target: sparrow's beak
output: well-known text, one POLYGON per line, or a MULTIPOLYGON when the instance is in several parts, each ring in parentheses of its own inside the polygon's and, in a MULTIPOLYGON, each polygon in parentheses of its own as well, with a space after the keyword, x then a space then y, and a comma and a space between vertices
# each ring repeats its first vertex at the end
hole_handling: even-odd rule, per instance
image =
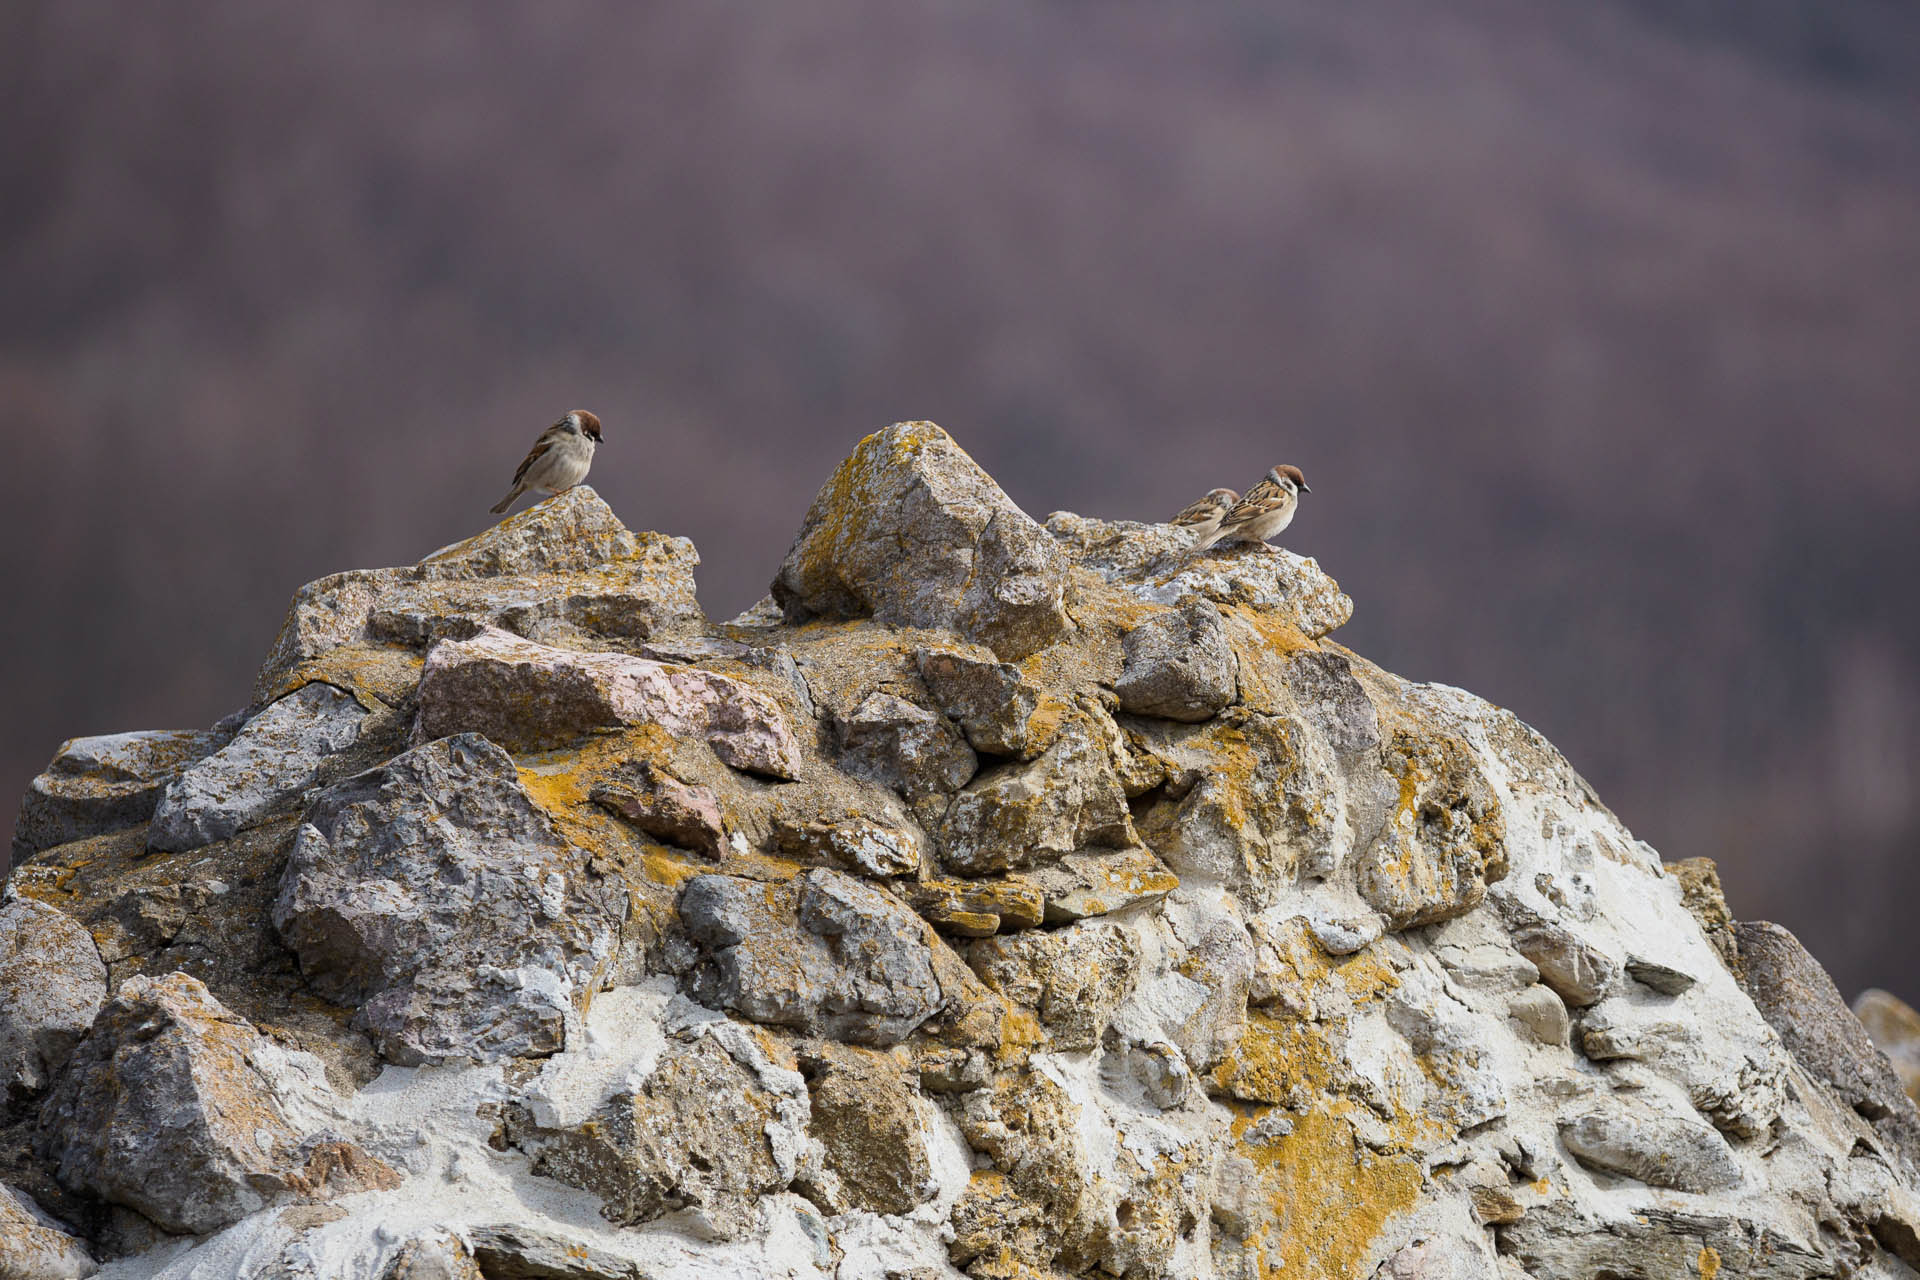
POLYGON ((1303 484, 1299 487, 1302 493, 1311 493, 1312 491, 1309 486, 1303 484))

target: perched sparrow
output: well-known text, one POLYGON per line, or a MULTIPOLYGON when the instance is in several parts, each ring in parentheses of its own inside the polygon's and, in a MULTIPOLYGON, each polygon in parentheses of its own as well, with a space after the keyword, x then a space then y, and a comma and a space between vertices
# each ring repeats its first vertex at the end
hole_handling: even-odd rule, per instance
POLYGON ((1275 536, 1288 527, 1296 512, 1299 494, 1311 492, 1299 468, 1289 465, 1280 465, 1273 468, 1220 519, 1217 528, 1197 542, 1196 547, 1205 548, 1220 543, 1247 542, 1263 542, 1275 536))
POLYGON ((575 409, 544 431, 514 474, 513 487, 509 494, 490 510, 496 514, 504 512, 523 493, 533 490, 558 493, 581 483, 587 476, 601 433, 600 421, 592 412, 575 409))
POLYGON ((1171 525, 1191 531, 1196 542, 1207 537, 1217 529, 1222 518, 1240 497, 1233 489, 1223 487, 1210 490, 1205 496, 1183 509, 1170 520, 1171 525))

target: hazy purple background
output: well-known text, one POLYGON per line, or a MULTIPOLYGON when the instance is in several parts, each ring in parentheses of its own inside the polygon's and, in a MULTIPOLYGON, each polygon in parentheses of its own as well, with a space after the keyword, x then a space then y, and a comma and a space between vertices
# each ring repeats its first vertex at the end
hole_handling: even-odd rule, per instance
POLYGON ((0 7, 0 418, 7 443, 1 813, 66 735, 209 722, 239 705, 295 587, 330 570, 405 562, 479 528, 535 432, 569 406, 598 410, 608 433, 593 482, 630 524, 691 535, 704 555, 702 599, 723 617, 759 596, 816 486, 859 435, 900 417, 939 420, 1028 508, 1152 518, 1284 459, 1303 466, 1316 490, 1287 543, 1320 559, 1358 602, 1343 641, 1404 675, 1459 683, 1511 707, 1554 739, 1631 825, 1667 855, 1720 858, 1736 911, 1797 929, 1849 990, 1873 981, 1918 998, 1920 605, 1920 8, 1900 0, 1389 0, 1364 5, 1201 3, 420 4, 13 1, 0 7))

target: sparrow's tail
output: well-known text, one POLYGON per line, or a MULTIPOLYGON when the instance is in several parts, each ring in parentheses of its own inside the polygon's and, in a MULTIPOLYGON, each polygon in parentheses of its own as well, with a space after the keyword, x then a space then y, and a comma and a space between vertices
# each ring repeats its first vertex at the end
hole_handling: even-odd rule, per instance
POLYGON ((523 486, 516 485, 510 493, 498 503, 490 509, 493 514, 504 513, 511 505, 524 491, 523 486))

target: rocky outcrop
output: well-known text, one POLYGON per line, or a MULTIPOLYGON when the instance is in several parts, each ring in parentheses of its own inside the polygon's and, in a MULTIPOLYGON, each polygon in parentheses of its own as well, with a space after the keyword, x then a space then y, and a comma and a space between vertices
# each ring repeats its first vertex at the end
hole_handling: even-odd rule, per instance
MULTIPOLYGON (((1817 964, 1780 928, 1734 920, 1709 862, 1666 863, 1624 829, 1550 745, 1512 715, 1454 688, 1402 681, 1330 640, 1353 604, 1313 561, 1264 545, 1199 552, 1167 526, 1023 514, 938 427, 911 422, 867 438, 820 492, 765 604, 725 624, 699 616, 687 543, 625 530, 590 490, 567 492, 414 566, 336 575, 300 591, 246 713, 207 735, 132 735, 70 743, 36 786, 0 920, 0 1175, 0 1274, 74 1275, 134 1253, 127 1274, 305 1277, 832 1278, 1591 1280, 1604 1276, 1903 1277, 1920 1268, 1919 1114, 1817 964)), ((1900 1024, 1885 1002, 1862 1006, 1886 1037, 1900 1024)))

